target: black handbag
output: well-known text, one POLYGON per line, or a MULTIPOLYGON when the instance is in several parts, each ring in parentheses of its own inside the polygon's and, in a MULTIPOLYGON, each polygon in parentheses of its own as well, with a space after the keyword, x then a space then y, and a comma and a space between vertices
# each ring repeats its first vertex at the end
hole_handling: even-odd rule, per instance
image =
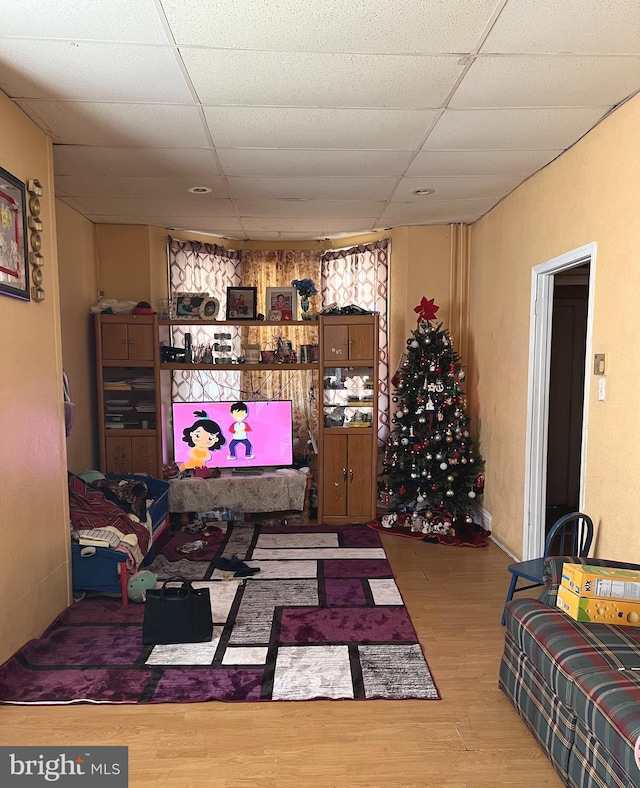
POLYGON ((148 645, 188 643, 210 641, 212 637, 213 625, 209 588, 194 589, 190 581, 181 576, 173 576, 164 581, 162 588, 147 590, 143 622, 143 644, 148 645), (167 586, 172 582, 181 582, 181 587, 167 586))

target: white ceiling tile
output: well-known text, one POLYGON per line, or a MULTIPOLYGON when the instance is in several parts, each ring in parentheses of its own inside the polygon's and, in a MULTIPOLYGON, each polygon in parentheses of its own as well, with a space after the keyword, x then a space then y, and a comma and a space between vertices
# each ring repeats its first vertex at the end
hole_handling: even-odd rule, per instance
POLYGON ((325 235, 314 231, 310 232, 265 231, 261 230, 252 233, 252 240, 263 241, 307 241, 321 238, 325 235))
POLYGON ((555 150, 465 150, 447 151, 439 150, 418 152, 406 173, 407 177, 436 176, 494 176, 498 177, 517 176, 526 176, 538 170, 562 153, 561 149, 555 150))
POLYGON ((380 216, 381 222, 418 221, 422 220, 459 221, 456 217, 461 215, 468 216, 479 216, 492 208, 498 202, 494 197, 485 199, 453 200, 434 201, 429 203, 407 202, 392 202, 380 216))
POLYGON ((222 44, 226 47, 283 51, 342 52, 398 52, 417 53, 470 52, 482 32, 496 4, 495 0, 405 0, 399 5, 389 0, 360 0, 350 3, 339 0, 278 0, 218 0, 162 0, 162 4, 177 44, 209 46, 222 44), (212 30, 217 38, 212 41, 212 30))
POLYGON ((385 202, 345 201, 315 200, 306 201, 290 200, 236 200, 236 205, 241 217, 280 217, 284 216, 297 217, 363 217, 378 216, 384 207, 385 202))
POLYGON ((436 226, 454 224, 467 224, 471 225, 484 215, 487 211, 466 215, 458 214, 444 218, 430 217, 415 219, 379 220, 375 222, 372 231, 377 232, 393 228, 409 226, 436 226))
POLYGON ((431 202, 443 200, 483 198, 501 198, 518 186, 524 179, 520 176, 515 177, 433 177, 403 178, 393 196, 393 202, 421 202, 427 205, 431 202), (417 188, 433 188, 436 192, 432 195, 415 195, 410 192, 417 188))
POLYGON ((181 53, 201 103, 219 105, 297 106, 318 107, 382 107, 435 108, 441 106, 462 71, 458 56, 423 56, 321 53, 294 53, 193 49, 185 48, 181 53))
POLYGON ((295 198, 309 200, 318 199, 341 200, 360 200, 364 197, 371 201, 385 201, 390 199, 397 182, 397 178, 355 178, 351 177, 309 178, 232 178, 228 179, 229 191, 232 198, 252 200, 265 199, 290 199, 295 198))
POLYGON ((139 224, 163 227, 168 229, 207 233, 212 233, 223 236, 230 234, 242 234, 242 228, 239 220, 231 217, 214 217, 190 216, 180 217, 178 222, 174 215, 161 215, 157 216, 145 214, 132 214, 114 214, 108 215, 90 214, 85 217, 94 222, 112 224, 139 224))
POLYGON ((120 224, 144 224, 240 238, 321 238, 357 234, 378 227, 475 221, 525 178, 547 164, 594 126, 612 107, 640 87, 640 6, 637 0, 506 0, 404 0, 399 5, 386 0, 215 0, 95 0, 79 3, 75 0, 0 0, 0 85, 54 141, 55 189, 60 199, 91 220, 120 224), (438 109, 460 78, 468 55, 475 58, 446 110, 438 109), (185 190, 198 184, 212 187, 212 194, 194 197, 185 190), (436 188, 434 196, 422 198, 410 194, 414 187, 436 188))
POLYGON ((567 148, 601 119, 605 112, 605 108, 580 108, 448 110, 444 112, 422 148, 426 149, 550 149, 567 148))
POLYGON ((614 105, 636 90, 640 84, 640 57, 556 56, 486 56, 475 60, 449 103, 450 108, 495 107, 595 106, 614 105))
POLYGON ((153 0, 95 0, 79 2, 75 0, 19 0, 18 4, 13 0, 0 0, 0 17, 2 21, 0 36, 5 37, 36 38, 53 38, 73 40, 119 41, 151 43, 167 43, 167 37, 153 0))
POLYGON ((114 176, 148 177, 159 176, 194 176, 211 177, 219 173, 214 154, 212 149, 196 148, 187 149, 175 148, 126 148, 68 145, 53 145, 55 177, 60 175, 95 176, 114 176))
POLYGON ((84 212, 92 214, 113 215, 172 215, 177 218, 191 216, 215 216, 226 217, 237 216, 230 199, 215 198, 212 194, 200 195, 187 194, 183 197, 114 198, 110 197, 73 197, 74 201, 81 206, 84 212))
POLYGON ((299 233, 321 236, 339 233, 347 233, 352 231, 355 226, 359 228, 358 232, 369 232, 374 222, 374 217, 361 217, 357 219, 343 219, 336 217, 320 215, 314 219, 285 216, 275 217, 262 217, 256 218, 246 217, 242 219, 242 224, 248 232, 299 233))
POLYGON ((243 107, 204 107, 205 115, 216 147, 337 148, 408 150, 417 148, 437 114, 435 110, 355 109, 266 108, 243 107))
POLYGON ((137 177, 71 176, 57 175, 55 179, 56 189, 69 196, 82 197, 116 197, 120 198, 183 197, 189 188, 195 186, 204 186, 212 189, 211 196, 225 198, 229 197, 225 179, 219 176, 207 177, 196 176, 180 177, 137 177))
POLYGON ((137 101, 167 103, 193 103, 193 99, 175 55, 169 48, 108 43, 29 40, 3 40, 0 47, 2 68, 0 86, 10 97, 98 101, 137 101))
POLYGON ((79 145, 146 147, 162 146, 187 147, 208 147, 210 142, 200 115, 197 107, 169 105, 106 103, 20 100, 16 102, 36 123, 50 132, 54 142, 79 145))
POLYGON ((616 53, 640 54, 640 4, 635 0, 525 0, 509 0, 490 33, 481 51, 486 52, 543 53, 593 53, 597 54, 616 53))
POLYGON ((410 152, 393 151, 329 150, 310 150, 238 149, 218 148, 217 153, 224 172, 229 176, 280 177, 349 176, 399 176, 404 172, 412 156, 410 152))

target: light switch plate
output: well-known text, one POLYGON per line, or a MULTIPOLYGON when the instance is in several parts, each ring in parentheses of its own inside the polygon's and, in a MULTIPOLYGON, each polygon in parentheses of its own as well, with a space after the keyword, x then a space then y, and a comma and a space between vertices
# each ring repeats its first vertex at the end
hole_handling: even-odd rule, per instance
POLYGON ((594 354, 594 375, 605 375, 605 354, 594 354))

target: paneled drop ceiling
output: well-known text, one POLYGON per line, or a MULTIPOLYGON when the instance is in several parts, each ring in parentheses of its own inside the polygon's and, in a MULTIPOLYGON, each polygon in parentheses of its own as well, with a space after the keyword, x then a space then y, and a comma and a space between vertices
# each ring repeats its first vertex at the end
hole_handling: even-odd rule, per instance
POLYGON ((527 178, 570 147, 621 102, 640 89, 640 2, 634 0, 226 0, 0 0, 0 88, 53 138, 57 197, 95 223, 144 224, 209 233, 233 239, 311 239, 332 238, 403 225, 474 222, 527 178), (190 194, 190 187, 207 187, 207 194, 190 194), (434 190, 432 194, 416 195, 415 189, 434 190))

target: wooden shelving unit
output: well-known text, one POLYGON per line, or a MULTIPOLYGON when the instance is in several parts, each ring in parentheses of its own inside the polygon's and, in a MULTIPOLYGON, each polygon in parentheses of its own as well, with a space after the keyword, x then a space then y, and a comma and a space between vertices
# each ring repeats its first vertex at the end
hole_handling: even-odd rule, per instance
POLYGON ((318 522, 333 524, 364 522, 375 519, 377 491, 377 458, 378 320, 377 315, 326 317, 321 319, 320 340, 320 374, 323 397, 319 436, 319 501, 318 522))
POLYGON ((123 316, 96 314, 97 390, 101 469, 105 472, 124 473, 146 472, 158 478, 162 476, 163 449, 171 424, 163 424, 167 411, 168 374, 179 370, 215 372, 317 371, 323 396, 319 416, 318 474, 320 522, 344 523, 374 519, 376 510, 378 349, 378 319, 376 315, 340 316, 321 316, 318 321, 252 321, 160 320, 155 316, 123 316), (311 363, 160 363, 160 337, 172 326, 188 327, 209 326, 242 328, 246 327, 271 328, 303 327, 317 332, 319 361, 311 363), (146 379, 147 383, 142 389, 113 387, 115 382, 146 379), (346 415, 339 427, 330 420, 336 408, 346 415), (138 413, 135 409, 138 400, 146 401, 146 411, 138 413), (118 412, 118 403, 125 403, 123 414, 118 412), (122 419, 124 427, 112 426, 117 420, 122 419), (148 410, 150 400, 153 404, 153 413, 148 410))

